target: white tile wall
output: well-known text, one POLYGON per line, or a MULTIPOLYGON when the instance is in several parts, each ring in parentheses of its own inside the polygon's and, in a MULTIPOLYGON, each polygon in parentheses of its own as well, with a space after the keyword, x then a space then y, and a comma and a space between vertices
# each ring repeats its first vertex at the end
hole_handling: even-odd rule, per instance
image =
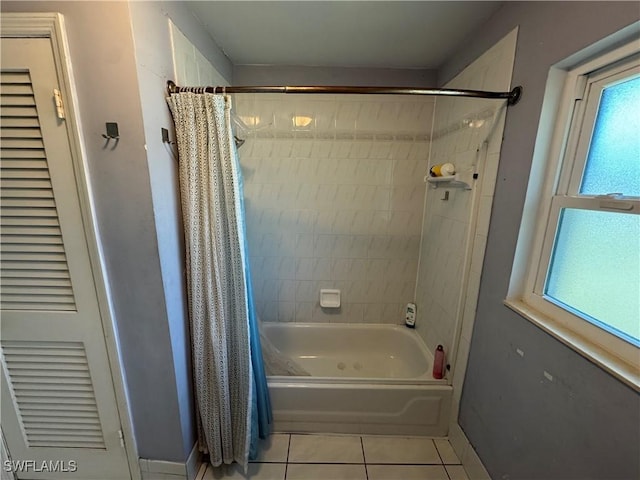
MULTIPOLYGON (((457 364, 454 380, 454 422, 457 418, 457 405, 459 401, 473 325, 499 159, 506 109, 505 103, 492 100, 439 97, 436 101, 431 148, 430 165, 452 162, 458 170, 471 169, 480 176, 471 190, 449 189, 449 200, 442 200, 446 188, 427 189, 417 291, 417 329, 432 350, 441 343, 447 353, 454 351, 458 334, 460 339, 456 359, 448 358, 449 363, 457 364)), ((517 34, 515 29, 448 83, 446 87, 497 91, 509 91, 517 34)))
POLYGON ((181 86, 203 86, 228 85, 228 82, 223 78, 206 58, 175 25, 168 19, 171 37, 174 67, 175 82, 181 86))
POLYGON ((234 97, 234 113, 238 136, 248 140, 239 151, 244 176, 249 248, 257 308, 264 321, 402 323, 404 305, 414 300, 425 187, 422 179, 426 172, 434 99, 360 95, 243 95, 234 97), (339 288, 342 292, 342 307, 339 312, 319 308, 320 288, 339 288), (309 116, 313 119, 307 127, 294 127, 293 115, 309 116))

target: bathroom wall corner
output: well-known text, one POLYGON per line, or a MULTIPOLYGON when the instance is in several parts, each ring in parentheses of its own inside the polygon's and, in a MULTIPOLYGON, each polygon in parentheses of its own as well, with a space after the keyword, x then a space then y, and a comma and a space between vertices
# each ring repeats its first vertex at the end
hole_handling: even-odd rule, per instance
POLYGON ((491 478, 479 457, 460 426, 454 419, 450 424, 449 429, 449 441, 457 456, 461 461, 469 480, 491 480, 491 478))
POLYGON ((142 480, 195 480, 202 464, 202 458, 196 441, 185 463, 145 459, 139 459, 139 463, 142 475, 142 480))

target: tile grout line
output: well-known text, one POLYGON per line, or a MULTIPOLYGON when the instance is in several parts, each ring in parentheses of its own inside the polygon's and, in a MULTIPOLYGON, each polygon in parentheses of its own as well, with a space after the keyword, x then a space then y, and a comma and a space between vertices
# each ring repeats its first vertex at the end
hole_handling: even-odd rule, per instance
POLYGON ((368 474, 368 470, 367 465, 366 456, 364 448, 363 439, 361 435, 360 438, 361 446, 363 457, 364 466, 365 470, 365 474, 366 480, 369 480, 368 474))
POLYGON ((442 456, 439 451, 437 444, 436 444, 434 439, 431 439, 433 445, 438 455, 441 464, 444 465, 444 462, 442 456))
POLYGON ((284 479, 282 480, 286 480, 288 471, 289 460, 289 456, 291 443, 291 439, 292 435, 290 434, 289 433, 287 452, 287 454, 285 466, 285 472, 284 479))
POLYGON ((431 439, 432 442, 440 459, 443 469, 444 469, 448 479, 451 480, 451 477, 445 465, 441 454, 438 448, 438 445, 436 444, 434 439, 431 439))
POLYGON ((443 465, 444 469, 448 479, 451 480, 451 476, 446 466, 447 465, 443 465))
POLYGON ((198 470, 195 480, 203 480, 207 471, 209 467, 209 463, 207 462, 203 462, 198 470))

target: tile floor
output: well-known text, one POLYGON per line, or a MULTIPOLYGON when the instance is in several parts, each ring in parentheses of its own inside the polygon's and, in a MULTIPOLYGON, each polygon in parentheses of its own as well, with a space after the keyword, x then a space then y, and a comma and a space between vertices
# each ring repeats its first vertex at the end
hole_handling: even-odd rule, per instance
POLYGON ((236 464, 215 468, 208 466, 202 468, 197 480, 238 479, 269 480, 469 480, 448 440, 441 439, 370 436, 274 434, 262 444, 259 458, 250 464, 246 476, 236 464))

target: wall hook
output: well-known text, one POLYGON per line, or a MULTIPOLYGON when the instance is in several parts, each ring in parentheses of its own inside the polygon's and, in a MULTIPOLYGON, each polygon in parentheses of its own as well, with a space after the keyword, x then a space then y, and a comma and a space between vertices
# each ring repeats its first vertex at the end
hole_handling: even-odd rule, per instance
POLYGON ((176 143, 172 141, 170 141, 169 133, 168 129, 164 128, 161 128, 161 132, 162 142, 170 145, 174 145, 176 143))
POLYGON ((108 141, 112 139, 119 140, 119 133, 118 124, 115 122, 108 122, 104 125, 106 125, 106 134, 102 134, 102 137, 106 139, 108 141))

